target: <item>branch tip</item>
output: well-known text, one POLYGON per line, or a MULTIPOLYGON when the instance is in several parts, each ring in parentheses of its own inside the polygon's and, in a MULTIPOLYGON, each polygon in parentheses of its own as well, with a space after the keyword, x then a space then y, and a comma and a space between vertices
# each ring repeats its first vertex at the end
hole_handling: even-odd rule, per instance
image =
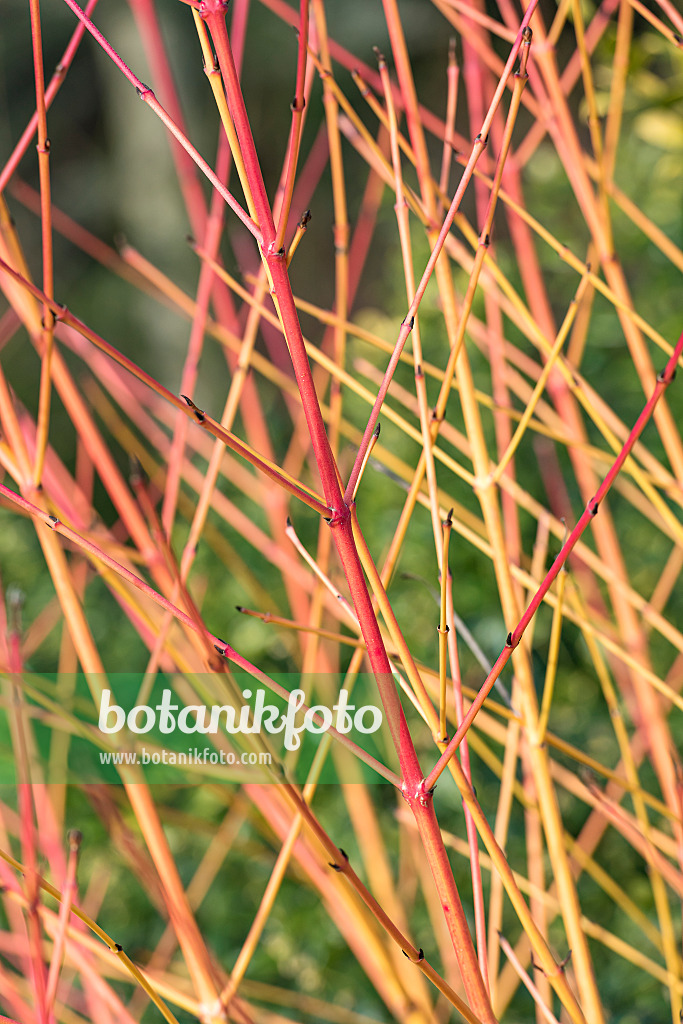
POLYGON ((67 835, 67 839, 71 850, 76 851, 80 846, 83 839, 83 835, 81 831, 77 829, 70 829, 67 835))
POLYGON ((143 482, 145 475, 140 461, 138 457, 135 453, 129 453, 129 476, 131 484, 134 486, 143 482))

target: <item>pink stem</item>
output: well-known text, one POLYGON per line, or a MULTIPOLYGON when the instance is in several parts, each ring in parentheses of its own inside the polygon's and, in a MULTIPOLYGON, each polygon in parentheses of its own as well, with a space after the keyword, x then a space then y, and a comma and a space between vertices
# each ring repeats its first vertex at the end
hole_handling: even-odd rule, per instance
MULTIPOLYGON (((61 86, 74 57, 85 31, 85 24, 77 26, 45 92, 45 106, 48 110, 61 86)), ((31 141, 38 127, 38 111, 35 111, 0 174, 0 193, 4 192, 8 183, 14 174, 31 141)), ((90 15, 99 0, 89 0, 85 13, 90 15)))
POLYGON ((677 363, 683 353, 683 331, 665 368, 658 376, 653 393, 645 405, 619 454, 562 547, 541 585, 514 630, 508 634, 506 644, 458 729, 425 781, 425 786, 432 788, 454 754, 512 653, 519 643, 524 632, 569 555, 592 519, 597 515, 600 503, 607 494, 636 442, 642 433, 664 391, 674 378, 677 363))
POLYGON ((395 369, 430 279, 477 163, 485 147, 493 118, 498 107, 524 38, 527 26, 539 0, 531 0, 519 29, 504 69, 480 131, 475 140, 469 159, 455 193, 448 212, 444 220, 421 279, 402 325, 391 359, 369 417, 347 486, 344 497, 347 502, 355 490, 358 477, 395 369))
POLYGON ((433 806, 432 793, 426 788, 417 756, 397 692, 354 540, 349 505, 342 495, 336 466, 322 417, 288 276, 285 251, 276 249, 276 233, 248 117, 234 65, 224 18, 227 0, 203 0, 199 9, 210 30, 223 78, 230 110, 238 137, 262 236, 261 252, 269 272, 291 358, 322 483, 325 500, 333 511, 330 525, 354 604, 399 760, 403 779, 402 791, 413 812, 436 884, 468 996, 474 1009, 487 1024, 495 1021, 478 963, 433 806))
POLYGON ((262 241, 258 228, 253 221, 223 184, 157 99, 153 91, 137 77, 74 0, 64 0, 128 80, 136 89, 140 98, 153 110, 223 198, 233 211, 258 241, 262 241))

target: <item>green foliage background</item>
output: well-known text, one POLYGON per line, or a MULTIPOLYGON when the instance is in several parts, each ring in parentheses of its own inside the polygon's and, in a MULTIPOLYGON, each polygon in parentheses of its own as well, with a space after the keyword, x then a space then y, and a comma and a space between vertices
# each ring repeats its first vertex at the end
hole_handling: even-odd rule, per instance
MULTIPOLYGON (((91 41, 85 40, 49 117, 54 202, 73 218, 110 243, 121 233, 187 291, 195 289, 199 264, 185 242, 186 221, 163 129, 91 41)), ((616 182, 675 243, 683 247, 683 55, 640 21, 631 56, 625 119, 616 182)), ((291 987, 386 1021, 386 1011, 319 903, 294 870, 286 883, 247 977, 291 987)), ((189 327, 56 236, 56 296, 86 322, 177 392, 189 327)), ((68 819, 84 833, 81 886, 106 864, 109 883, 100 918, 134 958, 144 960, 163 932, 164 921, 90 804, 87 792, 69 791, 68 819)), ((297 41, 267 10, 253 3, 244 75, 247 102, 268 185, 273 186, 285 148, 297 41)), ((232 965, 248 929, 276 855, 277 844, 252 810, 231 853, 230 866, 198 913, 199 923, 222 966, 232 965)), ((294 671, 291 644, 266 626, 233 612, 235 604, 253 604, 255 595, 206 549, 201 549, 195 573, 207 581, 204 616, 216 634, 234 639, 241 652, 267 671, 294 671)), ((609 764, 616 758, 609 721, 578 632, 568 624, 563 635, 563 685, 554 705, 552 727, 565 738, 609 764)), ((681 277, 674 267, 613 207, 616 243, 638 311, 669 340, 681 328, 681 277)), ((430 593, 437 580, 428 513, 417 513, 391 596, 416 657, 435 664, 437 607, 430 593)), ((387 193, 353 317, 392 342, 406 307, 392 196, 387 193)), ((180 4, 163 3, 159 7, 192 139, 210 162, 215 155, 217 124, 189 11, 180 4)), ((0 152, 9 152, 35 106, 27 6, 17 0, 6 0, 0 43, 0 152)), ((598 297, 582 372, 628 425, 641 410, 644 398, 613 309, 598 297)), ((157 792, 180 871, 188 881, 233 793, 216 786, 157 792)), ((459 543, 452 556, 457 608, 488 657, 496 658, 506 632, 490 562, 459 543)), ((529 210, 580 256, 585 255, 588 233, 553 148, 543 143, 527 169, 529 210)), ((31 623, 54 595, 31 523, 0 508, 0 569, 3 587, 18 586, 25 595, 24 622, 31 623)), ((441 113, 445 110, 445 73, 449 31, 430 4, 416 0, 400 5, 421 101, 441 113)), ((294 291, 324 306, 334 298, 331 187, 326 174, 314 198, 312 223, 293 266, 294 291)), ((615 1024, 661 1024, 668 1012, 656 983, 641 989, 641 976, 593 946, 600 987, 615 1024)), ((147 652, 98 579, 87 588, 86 612, 108 671, 143 669, 147 652)), ((668 544, 617 497, 611 504, 636 587, 649 595, 668 553, 668 544)), ((329 3, 330 35, 370 63, 372 44, 390 52, 380 2, 329 3)), ((403 501, 403 490, 382 473, 367 472, 358 508, 371 550, 379 554, 387 545, 403 501)), ((4 347, 0 359, 21 401, 36 414, 38 377, 36 355, 21 331, 4 347)), ((94 19, 140 77, 148 74, 129 9, 103 0, 94 19)), ((603 863, 618 867, 619 881, 637 902, 647 902, 650 891, 641 859, 608 837, 600 851, 603 863)), ((196 401, 214 412, 222 405, 227 384, 224 360, 209 339, 202 360, 196 401)), ((44 4, 45 67, 55 66, 74 23, 65 5, 44 4)), ((561 317, 576 287, 574 274, 539 243, 540 263, 552 277, 554 312, 561 317)), ((429 360, 440 363, 447 345, 435 297, 429 292, 420 316, 429 360)), ((586 881, 585 913, 630 940, 630 925, 586 881)), ((40 271, 39 222, 9 195, 9 202, 37 278, 40 271)), ((349 830, 342 794, 330 788, 315 803, 324 823, 340 841, 349 830)), ((607 102, 615 30, 611 25, 592 60, 601 105, 607 102)), ((52 441, 69 467, 75 462, 75 440, 68 416, 55 400, 52 441)), ((285 596, 267 561, 249 550, 244 557, 277 610, 285 596)), ((247 253, 230 220, 223 255, 229 270, 254 269, 255 252, 247 253), (241 265, 228 242, 237 241, 241 265)), ((456 833, 464 832, 459 800, 444 779, 439 796, 442 825, 456 833)), ((26 666, 37 673, 54 671, 61 636, 56 629, 26 666)), ((362 194, 364 167, 348 146, 345 151, 352 219, 362 194)), ((396 850, 395 794, 377 786, 389 850, 396 850)), ((302 148, 304 158, 323 119, 320 84, 315 83, 302 148)), ((495 809, 497 777, 477 760, 477 791, 484 808, 495 809)), ((497 258, 514 283, 520 280, 500 216, 497 258)), ((541 682, 551 614, 542 608, 536 632, 537 668, 541 682)), ((519 467, 522 485, 544 502, 543 484, 533 459, 519 467)), ((415 459, 411 444, 385 423, 383 439, 402 458, 415 459)), ((461 650, 465 683, 476 687, 482 674, 470 651, 461 650)), ((411 920, 416 936, 431 931, 426 910, 418 899, 411 920)), ((19 174, 37 188, 36 152, 30 148, 19 174)), ((483 358, 472 357, 477 385, 490 390, 490 371, 483 358)), ((274 393, 270 412, 286 444, 286 413, 274 393)), ((678 587, 666 611, 672 621, 683 622, 683 595, 678 587)), ((524 859, 522 828, 510 835, 509 860, 524 859)), ((344 409, 361 426, 367 410, 350 395, 344 409)), ((527 1001, 520 992, 506 1020, 526 1020, 527 1001)), ((566 807, 566 826, 575 832, 585 810, 566 807)), ((424 266, 426 242, 415 231, 415 267, 424 266)), ((469 898, 466 864, 455 860, 464 902, 469 898)), ((338 79, 359 110, 363 109, 346 71, 338 79)), ((574 46, 569 24, 559 44, 560 61, 574 46)), ((668 396, 679 423, 683 410, 679 385, 668 396)), ((357 353, 383 364, 359 342, 351 343, 349 365, 357 353)), ((524 550, 531 551, 535 526, 522 521, 524 550)), ((105 523, 115 514, 102 491, 98 507, 105 523)), ((669 657, 663 641, 653 640, 654 664, 669 657)), ((133 824, 117 790, 110 794, 127 824, 133 824)), ((305 318, 304 329, 317 341, 322 328, 305 318)), ((302 516, 301 536, 312 543, 312 525, 302 516)), ((656 456, 662 453, 652 428, 646 438, 656 456)), ((471 135, 462 103, 457 128, 471 135)), ((248 514, 265 527, 264 512, 251 505, 248 514)), ((448 416, 461 428, 458 404, 452 401, 448 416)), ((181 551, 185 527, 180 525, 172 542, 181 551)), ((474 499, 464 489, 458 499, 475 510, 474 499)), ((220 525, 238 552, 241 538, 220 525)), ((127 469, 127 452, 115 449, 121 467, 127 469)), ((353 455, 349 447, 341 456, 347 468, 353 455)), ((410 387, 408 370, 396 379, 410 387)), ((227 482, 226 494, 243 501, 227 482)), ((157 1019, 153 1008, 142 1019, 157 1019)))

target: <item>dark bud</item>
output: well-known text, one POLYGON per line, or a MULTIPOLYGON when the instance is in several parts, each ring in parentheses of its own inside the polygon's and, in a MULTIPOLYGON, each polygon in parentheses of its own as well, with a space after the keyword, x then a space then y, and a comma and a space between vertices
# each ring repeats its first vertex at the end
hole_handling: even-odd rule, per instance
POLYGON ((142 483, 144 479, 144 475, 139 458, 132 452, 129 456, 129 471, 131 484, 136 485, 142 483))
POLYGON ((83 836, 81 832, 77 829, 73 829, 68 832, 67 838, 69 843, 70 848, 75 851, 79 848, 82 842, 83 836))

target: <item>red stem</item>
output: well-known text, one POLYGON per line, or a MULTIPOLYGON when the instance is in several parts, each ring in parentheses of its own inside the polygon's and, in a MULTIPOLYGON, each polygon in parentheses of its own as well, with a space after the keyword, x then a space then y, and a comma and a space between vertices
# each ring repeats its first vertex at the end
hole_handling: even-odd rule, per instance
POLYGON ((262 236, 261 252, 271 279, 273 292, 292 360, 326 501, 335 514, 330 520, 333 536, 346 577, 398 756, 403 778, 402 791, 413 812, 437 887, 467 994, 473 1008, 487 1024, 496 1021, 491 1008, 434 810, 432 795, 425 786, 421 769, 395 685, 353 536, 350 508, 341 492, 337 468, 324 425, 290 285, 284 249, 276 250, 276 233, 248 117, 234 65, 225 20, 226 0, 203 0, 199 11, 209 28, 222 73, 231 115, 235 126, 262 236))
POLYGON ((635 444, 651 417, 658 402, 666 388, 674 378, 677 364, 683 353, 683 331, 664 370, 658 376, 654 390, 639 416, 618 456, 565 542, 542 583, 514 630, 508 634, 506 644, 458 729, 425 781, 425 787, 433 787, 455 752, 512 653, 519 643, 523 634, 571 552, 590 522, 598 513, 599 505, 608 492, 635 444))
POLYGON ((284 175, 283 198, 279 219, 276 243, 278 248, 283 245, 290 211, 295 181, 295 177, 300 148, 303 118, 306 101, 305 91, 309 20, 309 0, 300 0, 299 28, 298 33, 299 39, 295 93, 292 105, 292 120, 286 158, 286 170, 284 175))
POLYGON ((355 490, 357 480, 381 410, 394 370, 414 322, 415 317, 464 195, 480 156, 485 148, 492 122, 523 42, 526 37, 527 27, 539 0, 530 0, 507 61, 479 133, 474 140, 470 156, 432 250, 421 279, 402 325, 391 359, 369 417, 345 492, 347 502, 355 490))
MULTIPOLYGON (((80 24, 76 28, 62 57, 55 70, 44 95, 45 109, 49 108, 64 80, 85 31, 85 24, 80 24)), ((0 193, 4 192, 27 149, 38 127, 38 112, 36 109, 0 174, 0 193)), ((86 15, 91 14, 99 0, 90 0, 85 10, 86 15)))

